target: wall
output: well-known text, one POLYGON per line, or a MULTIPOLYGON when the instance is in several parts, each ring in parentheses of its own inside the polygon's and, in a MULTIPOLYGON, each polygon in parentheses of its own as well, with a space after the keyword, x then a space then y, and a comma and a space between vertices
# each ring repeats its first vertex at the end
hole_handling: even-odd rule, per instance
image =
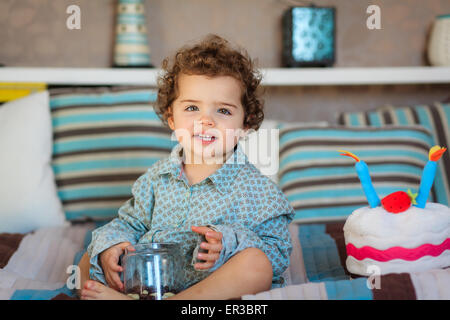
MULTIPOLYGON (((0 63, 10 66, 95 67, 109 67, 112 63, 112 51, 114 39, 115 0, 1 0, 0 5, 0 63), (81 30, 67 30, 66 25, 66 7, 72 3, 81 7, 81 30)), ((293 0, 146 0, 148 20, 149 40, 153 64, 159 68, 162 59, 187 42, 198 39, 210 32, 220 34, 235 43, 246 47, 251 56, 258 58, 259 67, 281 67, 281 15, 293 0)), ((368 66, 416 66, 427 65, 425 50, 430 27, 436 15, 450 13, 450 1, 446 0, 315 0, 316 6, 335 5, 337 12, 337 53, 335 67, 368 66), (381 7, 382 30, 368 30, 366 26, 366 9, 372 3, 381 7)), ((443 100, 449 96, 450 85, 401 85, 395 86, 272 87, 266 87, 266 116, 288 121, 334 120, 337 112, 344 110, 354 110, 369 109, 389 103, 396 105, 420 104, 443 100)))

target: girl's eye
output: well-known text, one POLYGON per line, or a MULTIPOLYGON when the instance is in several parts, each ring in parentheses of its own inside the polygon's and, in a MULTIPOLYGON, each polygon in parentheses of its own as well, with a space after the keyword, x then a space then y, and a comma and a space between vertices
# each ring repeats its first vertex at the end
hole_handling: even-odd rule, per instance
POLYGON ((198 109, 196 106, 192 105, 190 106, 188 106, 185 110, 191 111, 192 109, 190 108, 194 108, 198 109))
POLYGON ((227 109, 223 108, 222 108, 218 110, 220 111, 218 112, 223 113, 228 115, 232 115, 231 114, 227 109), (224 111, 226 112, 221 112, 224 111))

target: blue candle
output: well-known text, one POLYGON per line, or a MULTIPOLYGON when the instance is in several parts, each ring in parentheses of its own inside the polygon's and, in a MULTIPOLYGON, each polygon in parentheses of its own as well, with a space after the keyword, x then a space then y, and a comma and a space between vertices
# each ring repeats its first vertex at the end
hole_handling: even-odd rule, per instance
POLYGON ((442 148, 439 146, 435 146, 430 149, 429 154, 429 160, 425 166, 422 175, 418 195, 416 199, 417 202, 416 207, 421 208, 425 208, 426 202, 433 184, 435 176, 437 165, 437 161, 441 158, 442 154, 446 151, 446 148, 442 148))
POLYGON ((342 155, 351 157, 357 161, 355 165, 356 170, 364 192, 367 199, 370 207, 374 208, 379 206, 381 202, 373 186, 370 176, 367 164, 352 153, 343 150, 339 150, 339 152, 344 152, 342 155))
POLYGON ((380 200, 373 186, 370 176, 367 164, 363 161, 361 160, 355 164, 358 176, 360 180, 365 194, 371 208, 374 208, 379 206, 380 204, 380 200))

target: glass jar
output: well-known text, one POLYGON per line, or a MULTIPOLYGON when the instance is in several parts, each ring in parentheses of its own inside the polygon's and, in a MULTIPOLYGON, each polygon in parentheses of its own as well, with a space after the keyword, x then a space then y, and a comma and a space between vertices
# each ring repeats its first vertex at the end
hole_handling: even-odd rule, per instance
POLYGON ((139 244, 127 247, 122 261, 124 269, 123 273, 124 287, 124 292, 133 299, 150 300, 161 300, 169 297, 181 291, 182 279, 182 263, 181 254, 179 250, 179 244, 171 243, 150 243, 148 244, 139 244))

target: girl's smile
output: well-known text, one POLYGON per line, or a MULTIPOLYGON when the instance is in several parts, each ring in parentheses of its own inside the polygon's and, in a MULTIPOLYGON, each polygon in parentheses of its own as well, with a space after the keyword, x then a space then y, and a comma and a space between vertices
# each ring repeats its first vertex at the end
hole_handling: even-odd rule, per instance
POLYGON ((203 145, 208 145, 214 142, 217 138, 215 136, 211 136, 205 135, 199 134, 201 135, 194 135, 194 138, 197 139, 201 140, 203 145))

